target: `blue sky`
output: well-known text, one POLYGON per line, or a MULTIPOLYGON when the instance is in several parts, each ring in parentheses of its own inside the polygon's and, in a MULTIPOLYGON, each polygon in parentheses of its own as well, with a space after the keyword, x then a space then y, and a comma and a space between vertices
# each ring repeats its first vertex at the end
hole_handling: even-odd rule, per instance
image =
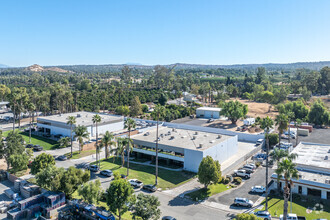
POLYGON ((12 66, 27 66, 32 64, 49 65, 94 64, 119 64, 123 63, 160 64, 180 63, 216 64, 269 63, 269 62, 286 63, 304 61, 321 61, 330 60, 330 0, 229 0, 225 1, 217 0, 131 0, 95 0, 86 1, 80 0, 27 0, 0 0, 0 63, 12 66))

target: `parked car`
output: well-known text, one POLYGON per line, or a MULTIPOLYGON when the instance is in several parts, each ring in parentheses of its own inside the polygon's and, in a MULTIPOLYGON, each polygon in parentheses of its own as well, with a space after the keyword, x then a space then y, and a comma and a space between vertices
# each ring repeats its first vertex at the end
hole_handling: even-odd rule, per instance
POLYGON ((212 118, 208 119, 207 123, 210 123, 216 121, 212 118))
POLYGON ((259 153, 255 155, 254 155, 252 159, 255 161, 260 162, 261 162, 267 158, 267 155, 265 154, 259 153))
POLYGON ((161 219, 164 220, 175 220, 177 219, 171 216, 165 216, 161 219))
POLYGON ((132 186, 135 188, 140 188, 143 184, 144 183, 136 179, 130 179, 129 182, 131 185, 132 186))
POLYGON ((143 185, 143 189, 151 192, 156 192, 157 191, 157 187, 151 184, 147 185, 143 185))
POLYGON ((110 170, 103 170, 99 173, 104 176, 111 177, 113 174, 114 173, 110 170))
POLYGON ((272 218, 271 219, 271 214, 267 211, 256 211, 258 212, 254 212, 254 216, 255 215, 260 218, 264 220, 271 220, 272 218))
POLYGON ((90 165, 89 168, 90 171, 94 172, 98 172, 99 171, 99 167, 96 165, 90 165))
POLYGON ((38 151, 42 151, 43 149, 44 148, 39 145, 34 145, 33 148, 33 150, 38 151))
POLYGON ((127 179, 127 176, 123 174, 121 174, 121 178, 123 179, 127 179))
POLYGON ((240 131, 243 132, 247 131, 248 129, 248 127, 244 126, 243 126, 240 131))
POLYGON ((266 188, 262 186, 253 186, 255 187, 251 187, 251 192, 254 193, 265 193, 266 192, 266 188))
POLYGON ((63 161, 67 160, 67 157, 64 155, 60 155, 62 156, 58 156, 57 159, 61 161, 63 161))
MULTIPOLYGON (((296 214, 290 213, 287 215, 287 220, 298 220, 298 218, 296 214)), ((280 215, 280 220, 283 220, 283 215, 280 215)))
POLYGON ((248 178, 250 178, 250 174, 245 171, 247 170, 235 170, 234 172, 234 176, 236 176, 243 177, 247 179, 248 178))
POLYGON ((248 163, 250 164, 246 164, 246 165, 250 166, 254 169, 258 168, 257 167, 254 163, 248 163))
POLYGON ((246 171, 246 172, 251 174, 252 173, 255 171, 254 167, 248 165, 244 165, 242 169, 246 171))
POLYGON ((256 143, 256 146, 259 146, 263 144, 264 140, 265 139, 258 139, 256 143))
POLYGON ((254 203, 250 200, 246 198, 235 198, 234 203, 234 205, 238 206, 242 206, 251 208, 252 207, 254 203))
POLYGON ((27 143, 26 148, 33 148, 35 146, 32 144, 28 144, 27 143))

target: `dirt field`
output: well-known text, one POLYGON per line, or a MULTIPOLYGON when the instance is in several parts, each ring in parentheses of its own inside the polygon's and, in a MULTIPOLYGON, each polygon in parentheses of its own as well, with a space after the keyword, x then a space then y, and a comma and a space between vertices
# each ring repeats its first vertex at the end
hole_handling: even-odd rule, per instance
POLYGON ((268 116, 273 119, 275 119, 276 115, 278 115, 278 113, 271 104, 265 103, 261 103, 248 100, 245 100, 237 98, 230 99, 232 100, 236 100, 244 104, 247 104, 248 106, 248 112, 247 117, 254 117, 254 118, 258 117, 258 116, 262 118, 268 116))

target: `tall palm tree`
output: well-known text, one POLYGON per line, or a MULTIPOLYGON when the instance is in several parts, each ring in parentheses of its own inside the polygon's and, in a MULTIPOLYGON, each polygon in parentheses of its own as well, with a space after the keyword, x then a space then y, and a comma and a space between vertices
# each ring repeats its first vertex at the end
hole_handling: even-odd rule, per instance
POLYGON ((83 138, 89 138, 89 134, 87 130, 87 127, 86 126, 78 125, 74 130, 75 135, 74 136, 75 139, 76 137, 79 143, 79 153, 81 152, 83 144, 83 138))
POLYGON ((159 124, 159 120, 163 118, 165 113, 165 107, 160 105, 156 105, 155 109, 154 107, 154 112, 157 122, 156 139, 156 164, 155 181, 155 185, 159 184, 158 183, 158 142, 159 134, 158 136, 159 124))
POLYGON ((29 117, 30 121, 29 126, 29 143, 31 143, 31 133, 32 119, 32 115, 34 110, 35 112, 35 105, 31 102, 29 102, 27 106, 27 109, 29 113, 29 117))
POLYGON ((267 212, 268 208, 268 162, 269 144, 269 132, 271 128, 272 128, 274 123, 272 119, 267 116, 267 117, 262 119, 261 121, 261 125, 260 127, 265 130, 266 140, 266 185, 265 183, 266 191, 266 202, 265 209, 267 212))
POLYGON ((110 151, 111 153, 112 147, 110 147, 116 144, 115 140, 114 142, 113 139, 114 141, 114 136, 112 132, 106 131, 106 132, 101 140, 101 144, 105 147, 105 156, 107 160, 109 156, 109 152, 108 148, 109 146, 111 150, 110 151))
POLYGON ((288 116, 284 114, 280 114, 278 115, 277 115, 275 120, 276 122, 277 127, 278 125, 279 137, 279 143, 281 143, 281 135, 284 133, 282 132, 288 128, 288 116))
POLYGON ((284 207, 283 212, 284 220, 288 219, 287 218, 288 210, 288 202, 290 195, 290 189, 292 187, 293 183, 292 179, 298 179, 299 177, 298 170, 296 169, 296 165, 291 161, 293 160, 289 158, 285 158, 278 163, 278 168, 276 169, 276 173, 282 177, 283 175, 285 183, 283 197, 284 195, 284 207), (289 188, 289 183, 291 187, 289 188))
MULTIPOLYGON (((273 161, 274 161, 278 164, 281 160, 282 159, 288 156, 288 151, 282 149, 276 148, 270 153, 270 157, 272 157, 273 161)), ((281 176, 277 175, 277 186, 278 192, 282 191, 280 189, 280 177, 281 176)))
POLYGON ((125 160, 124 157, 126 145, 125 146, 125 141, 124 139, 126 138, 118 137, 117 140, 117 148, 112 150, 114 152, 115 152, 116 157, 118 157, 118 155, 121 155, 122 163, 121 167, 125 166, 124 165, 125 160))
POLYGON ((73 154, 73 134, 72 136, 73 127, 76 123, 76 117, 73 116, 69 116, 67 119, 67 124, 70 125, 70 129, 71 145, 71 158, 73 154))
POLYGON ((98 164, 98 147, 99 149, 98 142, 98 123, 102 122, 101 121, 101 118, 99 114, 95 114, 92 119, 94 125, 95 123, 96 127, 96 161, 98 164))
MULTIPOLYGON (((135 120, 131 118, 127 118, 126 122, 125 120, 124 128, 127 128, 129 133, 128 135, 128 139, 131 140, 130 136, 132 128, 133 129, 135 129, 136 125, 136 124, 135 120)), ((130 148, 131 147, 127 146, 127 176, 129 176, 129 166, 130 152, 130 148)))

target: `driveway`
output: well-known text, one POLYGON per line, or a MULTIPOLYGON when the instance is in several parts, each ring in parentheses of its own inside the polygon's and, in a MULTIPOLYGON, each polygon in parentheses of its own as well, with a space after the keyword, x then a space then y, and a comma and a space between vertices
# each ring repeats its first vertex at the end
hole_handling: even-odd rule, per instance
MULTIPOLYGON (((233 189, 226 191, 223 193, 213 196, 208 199, 209 202, 214 202, 222 204, 228 206, 232 206, 233 202, 236 197, 240 197, 247 198, 255 202, 260 198, 260 195, 256 194, 252 194, 250 193, 251 187, 255 186, 256 185, 260 185, 265 186, 265 168, 263 167, 259 167, 256 172, 252 174, 250 179, 244 180, 244 184, 239 187, 240 188, 233 189)), ((269 177, 270 177, 274 170, 270 169, 269 170, 269 177)))

